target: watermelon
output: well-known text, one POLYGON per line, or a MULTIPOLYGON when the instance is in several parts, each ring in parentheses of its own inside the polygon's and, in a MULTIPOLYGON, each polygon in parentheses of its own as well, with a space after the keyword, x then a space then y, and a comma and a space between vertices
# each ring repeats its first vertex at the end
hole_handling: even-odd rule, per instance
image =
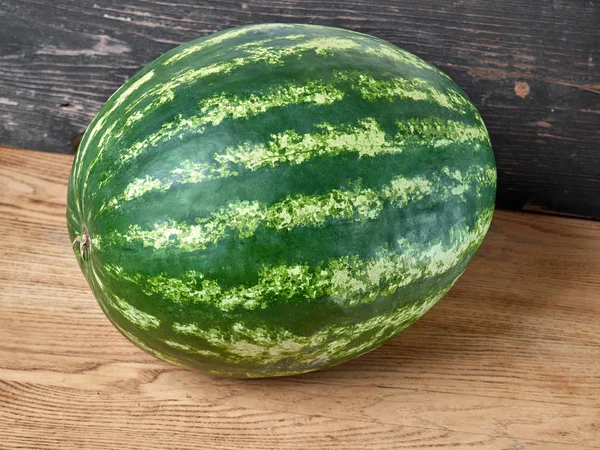
POLYGON ((134 344, 163 360, 212 374, 234 377, 264 377, 297 374, 335 365, 376 348, 416 321, 452 287, 480 246, 492 219, 496 185, 495 161, 486 128, 473 103, 447 75, 412 54, 375 37, 336 28, 295 24, 261 24, 230 29, 178 46, 145 67, 113 94, 88 127, 75 158, 68 188, 68 229, 79 265, 107 318, 134 344))

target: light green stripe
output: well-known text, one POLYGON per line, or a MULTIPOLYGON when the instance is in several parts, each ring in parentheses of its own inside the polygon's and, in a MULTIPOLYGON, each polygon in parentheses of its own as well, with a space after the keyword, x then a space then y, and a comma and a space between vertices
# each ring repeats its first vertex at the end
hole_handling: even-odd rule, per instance
POLYGON ((358 222, 376 218, 382 211, 386 203, 401 207, 411 202, 418 201, 429 195, 435 196, 436 201, 443 201, 453 196, 463 196, 472 185, 478 188, 495 184, 495 169, 488 167, 472 169, 465 174, 445 168, 437 175, 409 178, 398 176, 379 190, 361 187, 357 182, 347 190, 336 189, 322 195, 311 196, 303 194, 287 198, 271 205, 245 201, 233 203, 208 217, 197 219, 197 225, 189 225, 184 222, 167 221, 155 224, 152 229, 143 229, 138 225, 131 225, 125 235, 116 233, 108 237, 108 242, 131 242, 140 241, 145 247, 162 248, 176 248, 183 252, 203 250, 209 245, 218 243, 221 239, 233 233, 239 239, 250 238, 260 225, 279 230, 287 230, 303 226, 318 227, 332 219, 358 222), (454 186, 450 188, 444 184, 444 179, 452 182, 454 186))
POLYGON ((253 170, 267 166, 273 167, 282 163, 301 164, 316 157, 324 155, 333 156, 346 152, 353 152, 362 157, 388 153, 400 153, 401 149, 395 141, 386 140, 386 134, 374 118, 364 118, 353 124, 347 124, 334 126, 328 123, 318 123, 313 126, 321 132, 300 134, 293 130, 287 130, 270 136, 271 140, 266 144, 244 144, 239 147, 227 149, 224 153, 215 155, 214 159, 221 166, 240 165, 246 169, 253 170))
POLYGON ((199 349, 195 347, 188 344, 182 344, 172 340, 167 339, 162 342, 173 348, 184 351, 191 354, 197 354, 205 356, 214 357, 220 357, 219 353, 207 350, 199 349))
POLYGON ((397 134, 398 138, 407 137, 413 145, 420 145, 428 147, 443 147, 457 143, 472 142, 484 142, 489 144, 489 137, 483 121, 476 125, 468 125, 462 122, 438 118, 422 119, 413 118, 403 121, 397 121, 398 130, 397 134))
POLYGON ((163 64, 168 66, 181 60, 195 53, 197 53, 210 47, 241 36, 253 31, 273 30, 279 28, 284 28, 289 27, 289 25, 281 24, 257 24, 244 27, 236 28, 225 31, 216 36, 208 37, 201 41, 184 49, 178 51, 167 59, 163 64))
POLYGON ((268 144, 255 144, 245 143, 238 147, 228 149, 223 153, 215 155, 213 163, 197 163, 187 160, 182 162, 180 167, 171 170, 171 175, 160 179, 147 175, 132 182, 126 187, 123 193, 109 200, 100 208, 100 212, 107 208, 118 209, 126 202, 137 198, 149 192, 163 192, 169 189, 173 183, 187 184, 238 176, 240 167, 247 170, 255 170, 262 167, 274 167, 280 164, 300 164, 323 155, 334 156, 345 152, 356 153, 361 157, 370 157, 383 154, 401 153, 408 145, 419 145, 430 147, 440 147, 456 143, 484 141, 489 142, 484 125, 471 126, 455 121, 433 118, 402 121, 397 123, 399 130, 394 140, 388 140, 385 133, 373 118, 365 118, 352 125, 347 124, 336 126, 324 123, 314 125, 322 132, 302 134, 289 130, 272 135, 268 144))
POLYGON ((136 308, 117 295, 111 295, 111 305, 124 317, 139 328, 145 330, 158 327, 160 323, 159 319, 136 308))
POLYGON ((199 272, 189 271, 181 278, 170 278, 163 275, 147 278, 142 276, 125 274, 119 266, 108 265, 107 270, 116 276, 138 284, 149 294, 156 294, 175 303, 207 303, 227 311, 239 305, 249 309, 268 307, 263 301, 274 293, 289 298, 300 295, 308 299, 328 297, 348 307, 392 294, 400 288, 420 279, 442 274, 460 262, 472 245, 482 240, 489 226, 493 212, 493 207, 481 212, 473 229, 463 226, 455 226, 449 231, 454 240, 452 244, 446 246, 441 243, 413 244, 404 239, 397 241, 402 253, 396 253, 384 248, 379 249, 375 258, 364 260, 355 255, 330 260, 312 272, 308 265, 301 264, 290 266, 285 265, 263 268, 259 275, 258 283, 252 286, 240 286, 227 290, 222 289, 215 280, 207 279, 199 272), (193 288, 199 284, 201 289, 193 288))
POLYGON ((338 80, 350 82, 353 89, 358 90, 364 99, 372 102, 380 100, 394 101, 398 99, 408 99, 416 101, 427 101, 438 104, 442 107, 465 114, 477 110, 467 98, 455 91, 450 90, 445 92, 434 87, 424 79, 416 78, 406 78, 398 77, 382 80, 378 80, 367 74, 356 71, 352 72, 346 72, 336 71, 335 76, 338 80))
MULTIPOLYGON (((93 279, 90 279, 91 282, 95 282, 97 286, 97 287, 100 291, 104 290, 104 284, 100 276, 97 271, 96 267, 92 264, 90 264, 90 271, 92 275, 93 279)), ((92 246, 91 245, 89 251, 91 254, 91 252, 96 249, 92 246)))
POLYGON ((265 47, 272 48, 268 45, 277 42, 282 45, 284 43, 281 41, 295 41, 305 39, 307 35, 301 34, 296 34, 294 35, 284 35, 266 38, 266 39, 251 41, 236 46, 235 49, 236 51, 260 48, 264 49, 265 47))

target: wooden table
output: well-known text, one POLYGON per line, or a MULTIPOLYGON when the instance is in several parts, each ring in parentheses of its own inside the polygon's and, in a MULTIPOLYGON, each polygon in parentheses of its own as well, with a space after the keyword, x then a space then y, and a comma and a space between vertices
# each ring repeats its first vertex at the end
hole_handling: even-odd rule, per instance
POLYGON ((600 448, 600 223, 544 215, 498 211, 487 239, 468 270, 447 296, 421 320, 383 347, 357 359, 329 370, 288 378, 244 381, 212 378, 162 363, 131 345, 104 317, 79 270, 69 244, 65 222, 66 187, 72 156, 0 148, 0 448, 205 449, 439 449, 516 449, 565 450, 600 448))

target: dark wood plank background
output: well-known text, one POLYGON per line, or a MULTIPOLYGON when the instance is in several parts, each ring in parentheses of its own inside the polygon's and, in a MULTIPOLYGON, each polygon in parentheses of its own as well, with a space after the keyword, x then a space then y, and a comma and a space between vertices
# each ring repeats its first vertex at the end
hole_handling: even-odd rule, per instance
POLYGON ((600 77, 598 66, 600 43, 600 5, 594 0, 415 0, 397 1, 371 0, 319 1, 216 0, 212 1, 177 0, 0 0, 0 144, 56 152, 72 152, 72 140, 84 130, 105 99, 136 71, 167 50, 189 40, 227 27, 256 22, 304 22, 343 27, 372 34, 397 44, 443 69, 463 87, 479 108, 489 128, 496 153, 499 175, 498 207, 552 212, 600 219, 600 77))

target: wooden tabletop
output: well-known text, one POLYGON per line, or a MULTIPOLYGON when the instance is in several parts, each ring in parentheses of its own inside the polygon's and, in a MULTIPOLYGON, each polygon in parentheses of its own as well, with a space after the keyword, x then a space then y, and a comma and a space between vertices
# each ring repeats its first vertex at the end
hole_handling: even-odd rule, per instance
POLYGON ((160 362, 129 343, 105 318, 81 274, 69 244, 65 223, 66 185, 73 156, 0 148, 0 448, 37 449, 53 448, 134 449, 414 449, 514 449, 565 450, 600 448, 600 222, 562 218, 544 215, 498 211, 485 242, 470 267, 448 295, 422 319, 387 344, 358 359, 324 371, 288 378, 253 380, 233 380, 208 377, 160 362))

